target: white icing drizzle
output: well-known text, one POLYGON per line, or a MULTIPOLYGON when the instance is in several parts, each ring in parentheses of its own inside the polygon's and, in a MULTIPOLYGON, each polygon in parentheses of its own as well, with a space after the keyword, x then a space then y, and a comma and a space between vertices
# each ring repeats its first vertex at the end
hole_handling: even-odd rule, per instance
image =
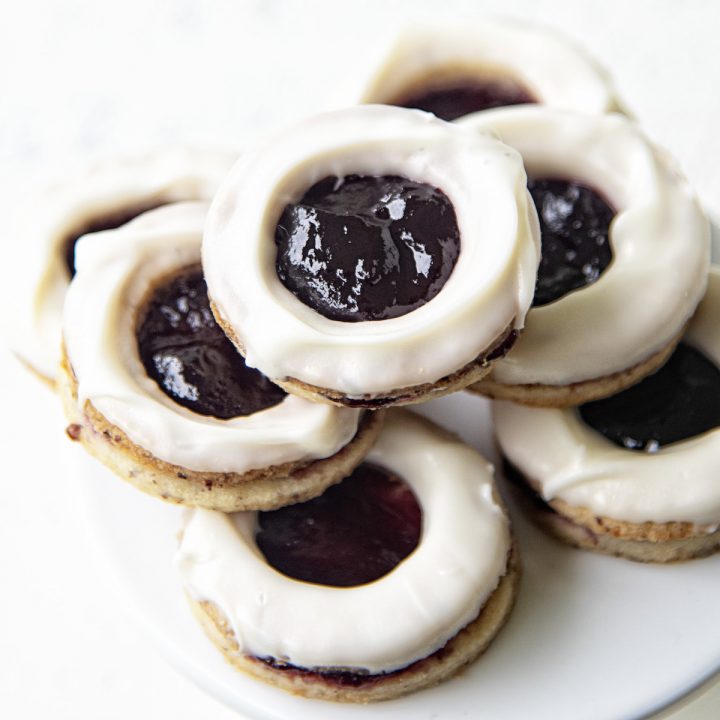
POLYGON ((618 108, 614 90, 605 71, 582 49, 551 29, 511 20, 487 20, 476 24, 419 26, 408 29, 399 37, 389 54, 375 73, 362 94, 360 102, 373 103, 393 102, 411 89, 422 87, 422 83, 440 74, 448 76, 512 79, 523 85, 539 102, 555 107, 589 113, 603 113, 618 108))
POLYGON ((461 368, 493 345, 510 323, 521 328, 533 291, 540 247, 536 213, 526 188, 526 179, 519 155, 489 136, 464 130, 420 111, 367 105, 315 117, 276 135, 242 157, 215 197, 208 218, 203 244, 203 264, 210 294, 223 318, 230 324, 245 349, 248 363, 274 379, 293 378, 353 396, 433 382, 461 368), (449 280, 434 299, 404 316, 382 321, 346 323, 327 319, 296 298, 281 283, 276 274, 274 231, 283 208, 323 177, 351 175, 399 175, 440 188, 454 205, 461 241, 461 252, 449 280))
POLYGON ((478 453, 445 432, 407 411, 391 410, 379 440, 367 459, 401 475, 413 490, 423 511, 422 535, 416 550, 384 577, 362 586, 339 588, 301 582, 280 574, 266 562, 254 543, 256 513, 224 514, 205 510, 192 511, 176 556, 176 565, 192 598, 212 601, 228 619, 244 654, 280 659, 305 668, 362 668, 374 673, 398 669, 432 653, 475 618, 505 572, 510 544, 508 520, 493 498, 492 468, 478 453))
POLYGON ((617 211, 609 229, 613 259, 597 282, 568 294, 547 305, 530 309, 524 333, 509 355, 494 364, 493 379, 501 383, 563 385, 602 377, 637 365, 665 346, 681 331, 703 296, 710 259, 710 227, 689 185, 667 154, 653 147, 633 122, 620 115, 588 116, 537 106, 526 106, 475 113, 458 123, 482 132, 492 131, 521 152, 530 177, 567 178, 585 183, 605 196, 617 211))
POLYGON ((147 212, 120 228, 85 236, 78 242, 76 254, 77 273, 66 296, 64 336, 67 352, 78 381, 78 398, 81 408, 87 400, 112 423, 122 429, 132 441, 168 462, 197 471, 240 472, 277 464, 328 457, 348 443, 356 433, 359 412, 313 404, 291 395, 275 406, 248 416, 223 420, 195 413, 171 400, 147 374, 138 353, 135 329, 137 310, 155 283, 173 272, 199 262, 202 231, 207 203, 178 203, 147 212))
POLYGON ((63 301, 70 279, 66 265, 64 245, 68 234, 81 227, 91 219, 139 205, 187 200, 209 200, 237 157, 237 153, 206 151, 174 148, 99 163, 46 189, 35 198, 23 225, 23 243, 28 246, 29 255, 27 288, 29 296, 17 304, 20 315, 15 343, 19 355, 40 374, 51 380, 55 378, 60 357, 60 343, 63 301))
MULTIPOLYGON (((545 500, 559 498, 576 507, 586 507, 598 515, 631 522, 661 522, 684 521, 706 526, 710 533, 720 522, 720 428, 662 447, 654 453, 625 450, 615 445, 583 422, 573 409, 535 409, 498 401, 493 406, 496 433, 503 452, 536 487, 545 500)), ((717 319, 720 315, 720 269, 714 268, 711 273, 707 293, 684 339, 720 366, 720 330, 717 319)))

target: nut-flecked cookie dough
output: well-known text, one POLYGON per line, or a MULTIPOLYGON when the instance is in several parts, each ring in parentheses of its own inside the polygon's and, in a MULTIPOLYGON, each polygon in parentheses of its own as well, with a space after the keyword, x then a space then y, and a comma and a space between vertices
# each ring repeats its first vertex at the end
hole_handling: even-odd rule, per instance
POLYGON ((65 348, 59 386, 69 424, 68 435, 122 477, 151 495, 176 503, 228 511, 273 508, 313 497, 351 471, 363 458, 380 430, 382 415, 316 405, 286 394, 256 371, 249 369, 213 320, 199 264, 200 241, 207 205, 203 203, 179 203, 148 212, 120 228, 85 237, 78 245, 78 271, 67 295, 64 333, 65 348))
MULTIPOLYGON (((345 537, 354 533, 352 512, 336 523, 337 543, 329 533, 326 514, 319 507, 326 495, 312 501, 315 533, 303 535, 307 548, 289 530, 285 518, 275 523, 253 513, 229 515, 195 510, 184 528, 176 561, 195 613, 211 639, 237 668, 296 695, 343 702, 366 702, 390 699, 447 679, 483 651, 505 622, 515 599, 519 569, 504 510, 495 493, 491 467, 476 452, 430 422, 403 410, 390 410, 384 430, 368 458, 373 474, 345 480, 326 494, 342 492, 347 483, 357 483, 352 508, 376 485, 362 485, 383 471, 405 481, 406 486, 387 491, 386 502, 393 502, 409 487, 422 513, 418 545, 403 560, 374 580, 363 582, 353 569, 366 559, 347 552, 345 537), (279 524, 287 551, 304 561, 304 571, 317 574, 298 581, 287 562, 278 570, 271 564, 266 535, 269 527, 279 524), (359 583, 323 581, 316 566, 325 559, 315 546, 325 534, 331 556, 325 564, 332 575, 343 575, 346 567, 359 583)), ((372 532, 364 541, 379 558, 389 551, 371 543, 376 539, 372 532)), ((391 516, 409 516, 406 497, 391 516)), ((302 505, 277 511, 283 516, 305 511, 302 505)), ((377 533, 384 527, 382 521, 373 527, 377 533)))

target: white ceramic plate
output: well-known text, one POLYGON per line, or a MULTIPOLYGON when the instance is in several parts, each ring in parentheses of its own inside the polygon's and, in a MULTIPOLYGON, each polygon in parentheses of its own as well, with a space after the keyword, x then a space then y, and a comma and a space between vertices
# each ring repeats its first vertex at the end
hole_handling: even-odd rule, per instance
MULTIPOLYGON (((720 555, 675 566, 650 566, 568 549, 545 536, 513 513, 523 564, 523 578, 517 605, 505 629, 482 657, 458 677, 442 685, 399 700, 370 706, 345 706, 296 698, 235 672, 205 636, 190 614, 172 560, 183 511, 141 494, 78 450, 77 459, 89 521, 105 564, 114 572, 130 601, 171 662, 212 695, 255 720, 418 720, 471 718, 481 720, 617 720, 647 716, 674 701, 720 669, 720 623, 717 612, 720 583, 720 555)), ((487 401, 462 393, 424 405, 421 412, 455 431, 485 454, 492 454, 487 401)))

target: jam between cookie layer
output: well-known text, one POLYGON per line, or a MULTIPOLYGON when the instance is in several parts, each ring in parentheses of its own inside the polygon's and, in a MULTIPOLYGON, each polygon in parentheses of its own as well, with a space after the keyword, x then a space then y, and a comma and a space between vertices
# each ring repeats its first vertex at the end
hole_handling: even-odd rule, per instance
POLYGON ((421 509, 410 487, 393 472, 369 463, 363 463, 351 475, 319 497, 307 502, 259 514, 256 541, 262 553, 271 565, 284 574, 301 581, 338 587, 361 585, 382 578, 414 550, 420 539, 422 520, 421 509))
POLYGON ((254 369, 247 367, 244 360, 216 323, 209 306, 206 284, 200 266, 196 265, 180 272, 156 288, 146 302, 144 313, 136 331, 139 353, 148 374, 168 396, 181 405, 197 413, 224 419, 249 415, 274 406, 282 401, 287 394, 254 369))
POLYGON ((395 176, 370 176, 350 175, 343 178, 327 177, 311 187, 298 202, 286 206, 276 228, 275 237, 277 248, 276 270, 281 282, 304 303, 330 319, 355 322, 393 318, 407 313, 431 300, 442 288, 453 270, 460 251, 460 237, 454 210, 450 201, 442 191, 430 185, 395 176))

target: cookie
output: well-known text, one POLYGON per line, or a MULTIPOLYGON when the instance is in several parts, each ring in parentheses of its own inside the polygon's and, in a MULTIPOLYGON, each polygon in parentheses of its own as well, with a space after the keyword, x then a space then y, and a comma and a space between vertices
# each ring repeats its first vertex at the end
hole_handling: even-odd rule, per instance
POLYGON ((216 319, 249 362, 289 392, 320 402, 372 408, 419 402, 463 388, 488 373, 491 364, 508 351, 521 329, 535 280, 539 245, 536 213, 526 190, 524 169, 515 152, 490 137, 467 131, 420 111, 368 105, 318 116, 276 135, 244 156, 213 200, 203 241, 203 266, 216 319))
POLYGON ((720 468, 720 332, 716 323, 720 307, 720 270, 713 269, 706 294, 685 336, 666 365, 640 383, 619 394, 572 409, 531 408, 506 402, 493 403, 493 413, 498 441, 527 510, 556 536, 574 546, 640 561, 667 562, 702 557, 720 550, 720 488, 717 479, 720 468))
POLYGON ((496 107, 530 103, 539 103, 590 114, 614 111, 620 107, 607 74, 585 51, 554 31, 522 22, 503 20, 486 20, 482 22, 462 25, 437 24, 411 27, 403 31, 362 93, 361 102, 395 105, 426 110, 446 120, 453 120, 468 114, 496 107))
POLYGON ((50 385, 54 385, 60 359, 62 312, 65 293, 75 272, 74 250, 78 238, 85 234, 117 227, 148 210, 165 204, 183 200, 209 200, 238 154, 175 148, 98 163, 65 178, 36 196, 23 225, 23 244, 31 255, 28 259, 28 297, 19 304, 18 336, 15 340, 16 352, 25 365, 50 385))
POLYGON ((245 513, 230 515, 195 510, 183 531, 176 561, 194 611, 207 633, 235 667, 291 693, 319 699, 347 702, 366 702, 389 699, 445 680, 481 653, 506 621, 515 600, 519 569, 504 510, 495 493, 491 467, 476 452, 430 422, 403 410, 391 410, 382 434, 367 459, 354 474, 313 501, 265 514, 245 513))
POLYGON ((523 154, 530 188, 541 222, 542 252, 534 298, 524 330, 511 355, 494 364, 492 373, 470 389, 494 397, 537 406, 564 407, 615 394, 658 369, 668 358, 703 295, 709 266, 710 244, 709 225, 690 186, 667 154, 654 147, 632 121, 620 115, 588 116, 550 108, 525 106, 478 113, 458 122, 480 132, 493 131, 523 154))
POLYGON ((179 203, 148 212, 123 227, 88 236, 78 243, 77 274, 67 295, 64 332, 65 350, 60 376, 60 390, 69 424, 68 435, 127 481, 150 494, 175 503, 222 510, 269 509, 313 497, 346 475, 361 461, 379 432, 382 415, 315 405, 286 394, 256 371, 248 368, 213 320, 199 263, 202 228, 207 209, 204 203, 179 203))

